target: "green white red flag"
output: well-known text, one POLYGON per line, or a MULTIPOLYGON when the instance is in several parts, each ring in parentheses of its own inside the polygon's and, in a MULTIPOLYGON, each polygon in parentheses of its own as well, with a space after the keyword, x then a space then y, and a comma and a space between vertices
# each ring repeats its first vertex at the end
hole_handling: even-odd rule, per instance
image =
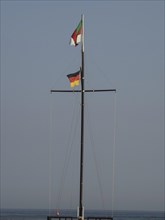
POLYGON ((77 27, 78 28, 76 28, 71 36, 70 43, 70 45, 72 45, 76 47, 81 41, 82 39, 81 40, 82 36, 82 29, 83 25, 82 18, 77 27))

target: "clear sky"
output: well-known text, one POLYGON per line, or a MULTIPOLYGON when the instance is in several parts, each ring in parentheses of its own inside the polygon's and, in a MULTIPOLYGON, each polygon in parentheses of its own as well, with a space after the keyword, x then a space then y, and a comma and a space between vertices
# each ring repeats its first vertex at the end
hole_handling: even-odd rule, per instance
POLYGON ((1 1, 1 208, 49 208, 76 208, 78 204, 79 140, 79 109, 80 103, 79 96, 75 94, 50 94, 50 89, 69 89, 69 83, 66 75, 78 70, 80 63, 80 46, 74 48, 69 45, 70 36, 80 20, 81 13, 85 14, 85 68, 86 88, 116 88, 118 93, 94 94, 86 95, 85 148, 85 165, 84 196, 85 208, 112 208, 112 194, 113 176, 112 172, 114 135, 116 142, 115 147, 114 209, 125 210, 164 210, 164 205, 164 1, 155 1, 1 1), (100 197, 105 201, 100 202, 100 197))

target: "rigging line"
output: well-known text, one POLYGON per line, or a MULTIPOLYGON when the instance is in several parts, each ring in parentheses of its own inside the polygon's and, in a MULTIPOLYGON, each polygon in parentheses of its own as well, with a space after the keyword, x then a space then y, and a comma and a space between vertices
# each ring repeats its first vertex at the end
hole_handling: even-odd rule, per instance
MULTIPOLYGON (((52 180, 52 156, 51 158, 52 152, 52 143, 53 131, 52 133, 53 129, 53 113, 52 108, 53 110, 52 104, 53 106, 52 101, 50 97, 49 99, 49 147, 48 158, 49 156, 48 161, 49 164, 48 169, 49 169, 48 172, 49 177, 48 180, 48 201, 49 199, 48 204, 48 208, 49 214, 50 216, 51 208, 52 199, 51 195, 52 195, 51 189, 52 185, 51 186, 52 180)), ((49 96, 51 97, 51 95, 49 96)))
POLYGON ((117 101, 116 94, 115 92, 114 101, 114 129, 113 144, 113 154, 112 169, 113 170, 112 173, 113 177, 112 178, 112 218, 114 214, 114 202, 115 186, 115 166, 116 150, 116 125, 117 119, 116 121, 117 116, 116 118, 117 114, 117 101))
MULTIPOLYGON (((80 117, 79 117, 81 113, 80 111, 80 107, 77 107, 82 105, 79 103, 79 105, 76 103, 78 103, 78 99, 79 97, 79 101, 80 102, 80 98, 79 94, 76 94, 75 105, 76 106, 75 111, 77 111, 77 113, 76 115, 74 112, 73 116, 75 114, 74 120, 76 121, 72 123, 72 127, 71 130, 72 138, 70 134, 70 139, 69 144, 70 142, 71 149, 73 149, 75 140, 76 135, 77 137, 77 131, 78 133, 79 129, 77 129, 78 125, 78 122, 80 122, 80 117)), ((70 180, 75 181, 73 177, 74 177, 75 167, 76 166, 77 168, 77 162, 76 160, 76 164, 75 166, 74 162, 72 158, 72 162, 71 167, 72 165, 71 172, 72 170, 70 177, 71 177, 70 180)), ((70 191, 70 210, 71 208, 73 209, 72 205, 73 203, 73 192, 75 189, 74 185, 73 183, 70 191)), ((72 151, 70 151, 69 159, 71 156, 72 151)), ((73 155, 73 157, 74 159, 78 157, 73 155)), ((77 143, 76 146, 76 150, 78 149, 79 151, 79 148, 77 148, 77 143)))
POLYGON ((86 109, 87 115, 86 113, 87 117, 87 121, 86 119, 89 129, 89 131, 90 135, 89 135, 91 143, 91 147, 93 154, 94 163, 96 168, 96 172, 97 176, 99 189, 102 203, 102 208, 105 209, 105 205, 104 196, 103 190, 101 182, 99 167, 97 161, 96 155, 94 147, 95 145, 92 131, 90 119, 90 115, 88 107, 88 105, 86 105, 86 109))
MULTIPOLYGON (((109 77, 109 75, 107 75, 106 76, 105 71, 102 70, 98 64, 98 62, 95 62, 95 61, 92 56, 91 58, 90 56, 91 62, 93 62, 94 66, 95 66, 97 71, 96 71, 97 73, 99 69, 99 74, 98 72, 100 78, 100 73, 102 73, 102 75, 105 79, 107 83, 108 81, 108 85, 110 82, 110 84, 113 88, 112 82, 111 84, 112 81, 109 77)), ((89 58, 89 55, 85 55, 88 56, 89 58)))
MULTIPOLYGON (((49 173, 48 171, 49 175, 49 215, 51 212, 53 203, 53 199, 52 184, 53 179, 52 176, 53 175, 52 170, 53 172, 52 165, 52 158, 54 154, 53 153, 53 139, 54 135, 53 134, 53 130, 54 126, 53 126, 55 118, 54 120, 54 116, 55 112, 53 109, 55 103, 53 102, 56 101, 50 98, 49 101, 50 99, 50 109, 49 126, 50 124, 49 129, 49 173)), ((50 97, 52 97, 51 94, 50 97)), ((56 152, 55 153, 56 155, 56 152)))
MULTIPOLYGON (((76 166, 78 169, 77 157, 78 159, 77 154, 75 157, 75 153, 74 155, 72 154, 73 156, 71 162, 72 160, 72 163, 70 167, 71 171, 69 178, 70 177, 69 183, 71 184, 70 192, 68 196, 69 198, 68 200, 69 204, 68 208, 71 210, 75 209, 73 208, 76 207, 77 203, 75 204, 74 205, 75 201, 75 196, 74 192, 75 192, 77 188, 76 189, 77 184, 76 186, 77 180, 77 174, 75 168, 76 166)), ((75 131, 77 131, 77 124, 75 127, 75 131)), ((77 147, 76 151, 78 149, 76 144, 76 149, 77 147)), ((74 152, 75 152, 75 146, 74 148, 74 152)), ((76 133, 74 132, 73 132, 74 134, 76 133)))
MULTIPOLYGON (((69 145, 68 143, 69 147, 70 145, 69 149, 71 149, 67 152, 69 152, 68 155, 68 162, 66 164, 66 173, 67 173, 69 166, 70 159, 73 151, 73 146, 74 146, 73 142, 74 143, 76 131, 78 131, 77 129, 78 123, 77 123, 76 122, 79 120, 77 120, 79 115, 77 110, 77 114, 74 113, 74 111, 75 113, 77 108, 75 108, 73 113, 72 122, 71 128, 70 130, 70 134, 68 138, 69 142, 68 140, 69 145), (74 116, 75 114, 75 118, 74 116), (75 121, 74 123, 74 119, 75 121), (75 125, 75 123, 77 124, 75 125)), ((78 106, 77 103, 78 95, 76 95, 75 102, 75 107, 77 107, 78 106)), ((73 172, 72 173, 73 175, 73 172)))
MULTIPOLYGON (((62 172, 60 180, 60 187, 58 193, 57 200, 58 208, 60 208, 61 200, 62 196, 62 192, 63 188, 64 188, 66 175, 69 161, 70 157, 69 159, 69 153, 71 150, 71 146, 72 148, 71 144, 68 144, 69 148, 68 146, 67 149, 65 156, 64 164, 61 174, 62 172)), ((73 106, 72 122, 71 129, 73 126, 73 118, 75 114, 74 115, 76 105, 73 106)), ((70 128, 70 133, 68 137, 68 139, 71 135, 72 128, 71 130, 70 128)), ((67 140, 67 143, 70 143, 70 141, 68 142, 67 140)))
POLYGON ((57 200, 57 204, 59 207, 57 208, 60 208, 61 201, 62 197, 62 193, 65 183, 65 179, 67 175, 66 174, 68 170, 69 166, 69 163, 73 147, 74 136, 72 137, 71 136, 72 132, 73 134, 74 135, 76 130, 77 130, 77 123, 73 132, 74 122, 74 118, 78 117, 78 113, 77 115, 75 114, 76 110, 76 100, 78 99, 78 95, 73 94, 75 95, 74 105, 73 103, 73 109, 72 120, 71 120, 72 122, 70 131, 68 136, 68 140, 67 143, 69 143, 68 146, 65 157, 65 160, 61 176, 60 181, 60 188, 58 192, 57 200))
POLYGON ((64 76, 65 73, 67 75, 69 70, 68 70, 70 66, 73 66, 70 64, 74 64, 75 66, 75 63, 79 63, 78 60, 78 56, 75 58, 74 56, 70 63, 66 66, 65 65, 65 69, 60 73, 59 74, 56 80, 54 81, 54 79, 51 80, 55 82, 53 83, 52 88, 55 87, 56 87, 56 84, 57 86, 59 82, 64 76))

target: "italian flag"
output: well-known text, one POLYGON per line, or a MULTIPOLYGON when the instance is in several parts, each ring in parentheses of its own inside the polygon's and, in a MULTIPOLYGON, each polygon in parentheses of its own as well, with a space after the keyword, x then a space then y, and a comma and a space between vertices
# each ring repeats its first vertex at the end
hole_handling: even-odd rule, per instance
POLYGON ((77 27, 71 36, 70 43, 70 45, 74 45, 75 47, 81 42, 82 28, 83 24, 82 26, 82 20, 81 20, 78 25, 77 27))
POLYGON ((67 76, 70 82, 70 87, 73 88, 74 86, 78 86, 79 85, 80 77, 80 71, 77 71, 77 72, 69 74, 67 76))

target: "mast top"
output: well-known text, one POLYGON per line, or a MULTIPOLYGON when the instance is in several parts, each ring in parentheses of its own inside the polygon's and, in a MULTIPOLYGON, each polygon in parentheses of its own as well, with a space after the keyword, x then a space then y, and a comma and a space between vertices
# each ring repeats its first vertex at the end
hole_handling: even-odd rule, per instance
POLYGON ((84 14, 82 14, 81 17, 82 23, 82 27, 81 40, 81 51, 84 52, 84 14))

